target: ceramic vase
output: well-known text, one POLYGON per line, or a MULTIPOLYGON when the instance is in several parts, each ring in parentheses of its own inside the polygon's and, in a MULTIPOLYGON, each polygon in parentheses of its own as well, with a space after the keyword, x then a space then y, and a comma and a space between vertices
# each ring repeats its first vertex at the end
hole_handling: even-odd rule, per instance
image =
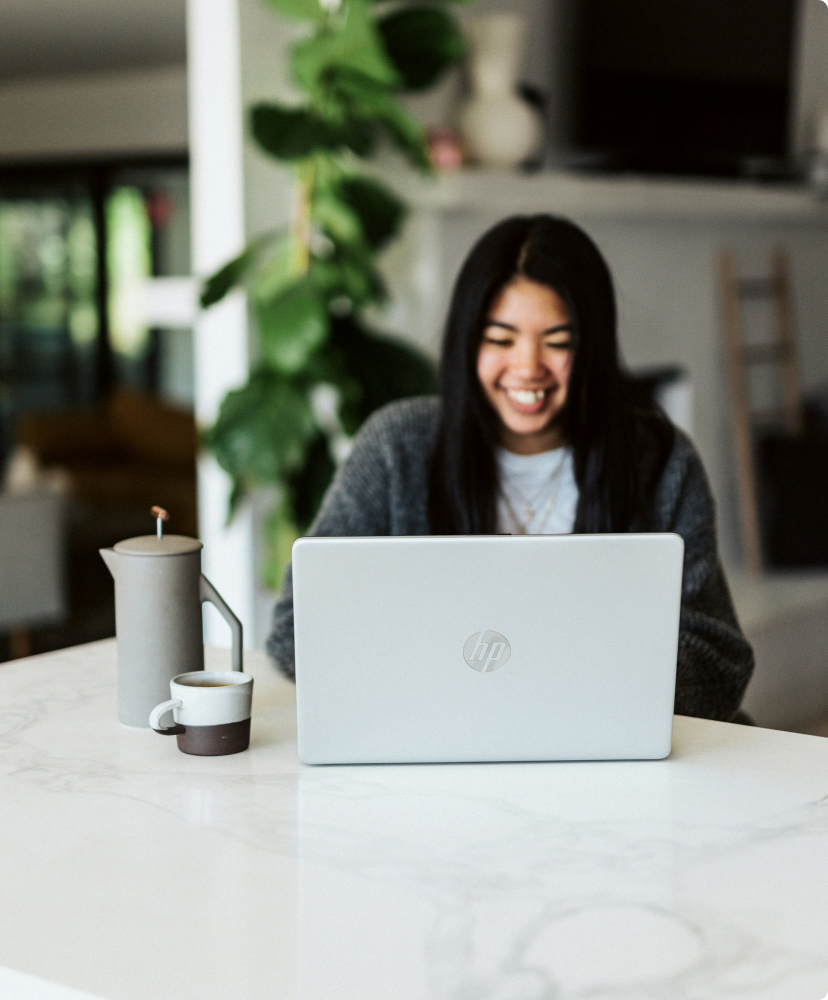
POLYGON ((508 168, 518 166, 538 150, 542 133, 541 123, 535 110, 517 94, 516 87, 526 22, 519 14, 501 13, 477 18, 467 25, 467 36, 469 41, 472 94, 461 112, 460 127, 464 147, 469 158, 486 167, 508 168))

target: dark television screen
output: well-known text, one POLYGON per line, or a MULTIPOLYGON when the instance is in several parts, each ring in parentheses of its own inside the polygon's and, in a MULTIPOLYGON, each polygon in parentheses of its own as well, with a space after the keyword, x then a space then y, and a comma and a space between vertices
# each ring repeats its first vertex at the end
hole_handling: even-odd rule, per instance
POLYGON ((577 0, 573 26, 572 140, 575 148, 590 155, 593 165, 607 169, 710 175, 778 174, 784 172, 787 156, 796 0, 577 0))

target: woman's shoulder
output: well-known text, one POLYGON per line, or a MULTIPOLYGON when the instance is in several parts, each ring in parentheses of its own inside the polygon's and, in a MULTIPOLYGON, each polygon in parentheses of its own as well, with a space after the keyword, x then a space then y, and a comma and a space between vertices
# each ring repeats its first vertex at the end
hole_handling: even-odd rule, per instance
POLYGON ((431 449, 440 417, 440 401, 438 396, 421 396, 407 398, 389 403, 374 411, 366 421, 358 435, 363 440, 388 447, 419 450, 421 448, 431 449))
POLYGON ((683 478, 689 466, 701 466, 701 462, 695 447, 689 436, 664 415, 656 411, 636 414, 636 435, 637 447, 648 477, 653 476, 656 483, 683 478))
POLYGON ((693 441, 682 429, 672 426, 673 440, 661 473, 656 491, 656 519, 669 527, 661 530, 674 530, 678 520, 689 525, 709 523, 715 518, 715 505, 704 465, 693 441))
POLYGON ((673 425, 673 444, 669 453, 662 478, 672 482, 678 483, 687 478, 688 474, 695 478, 700 476, 706 479, 703 464, 695 444, 686 432, 673 425))

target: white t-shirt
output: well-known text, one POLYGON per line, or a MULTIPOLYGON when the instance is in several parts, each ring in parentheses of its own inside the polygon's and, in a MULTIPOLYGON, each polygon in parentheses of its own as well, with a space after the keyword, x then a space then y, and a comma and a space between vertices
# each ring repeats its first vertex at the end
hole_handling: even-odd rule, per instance
POLYGON ((499 448, 495 449, 501 487, 497 498, 497 529, 499 533, 516 534, 521 533, 515 518, 522 523, 527 534, 558 534, 571 533, 574 525, 579 492, 575 478, 572 449, 564 447, 533 455, 521 455, 499 448), (508 505, 503 494, 508 498, 508 505))

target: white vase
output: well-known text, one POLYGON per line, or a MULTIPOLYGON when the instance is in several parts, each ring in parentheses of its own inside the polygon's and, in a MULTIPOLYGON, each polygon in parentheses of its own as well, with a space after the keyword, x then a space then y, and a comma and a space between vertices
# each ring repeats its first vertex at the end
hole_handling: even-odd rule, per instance
POLYGON ((534 109, 517 94, 516 85, 526 21, 519 14, 501 13, 479 17, 468 23, 466 30, 470 46, 472 95, 461 112, 460 129, 465 149, 469 156, 483 166, 504 168, 518 166, 538 150, 542 132, 539 116, 534 109))

